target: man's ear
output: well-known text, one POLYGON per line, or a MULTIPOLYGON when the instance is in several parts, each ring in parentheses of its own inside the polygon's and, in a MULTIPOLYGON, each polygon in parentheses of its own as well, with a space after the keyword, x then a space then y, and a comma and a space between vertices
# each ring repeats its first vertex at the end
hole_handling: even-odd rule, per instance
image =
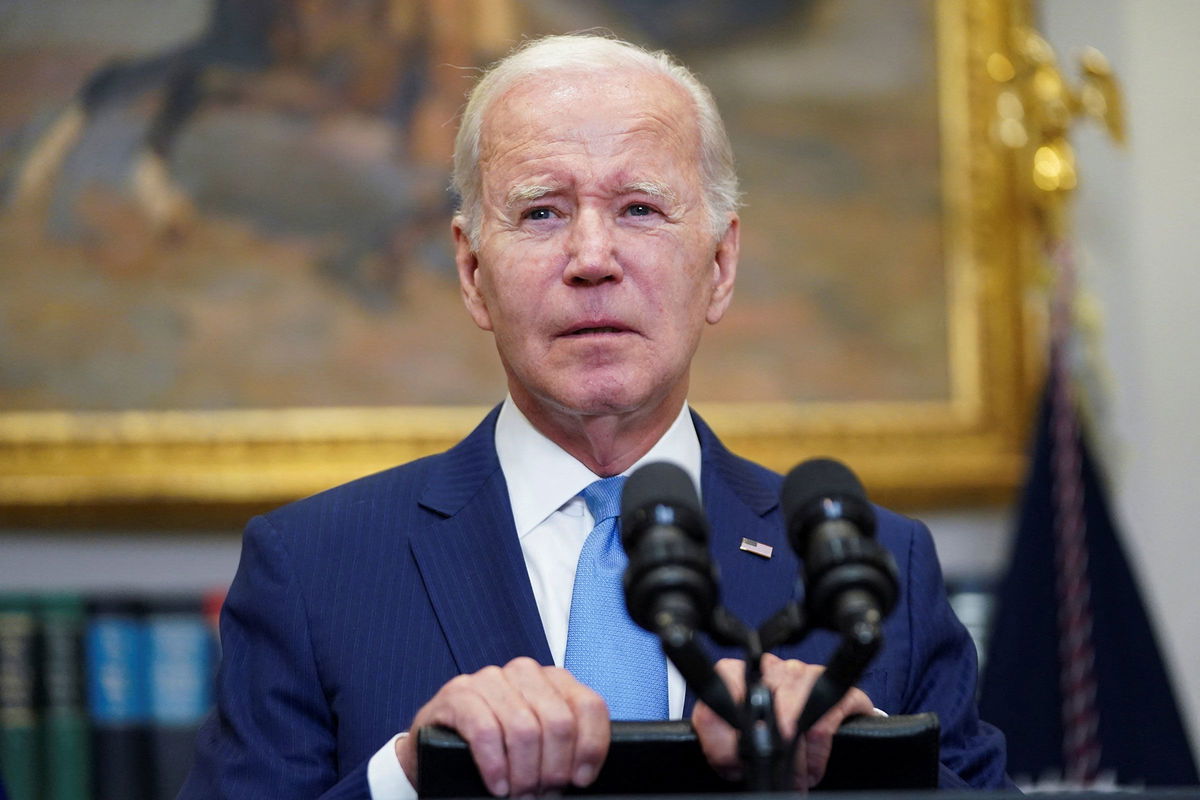
POLYGON ((456 215, 452 221, 452 231, 455 247, 455 257, 461 292, 465 306, 478 327, 487 331, 492 331, 492 321, 483 296, 478 283, 479 265, 477 255, 471 245, 465 228, 466 220, 460 215, 456 215))
POLYGON ((712 272, 712 291, 706 315, 706 319, 709 324, 716 324, 722 318, 732 299, 737 269, 740 240, 739 217, 733 215, 725 232, 717 244, 713 259, 712 272))

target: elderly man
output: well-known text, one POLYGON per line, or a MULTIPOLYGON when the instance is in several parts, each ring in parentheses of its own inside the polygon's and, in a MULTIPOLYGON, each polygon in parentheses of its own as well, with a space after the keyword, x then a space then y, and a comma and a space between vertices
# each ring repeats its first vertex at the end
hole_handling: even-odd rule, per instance
MULTIPOLYGON (((413 732, 432 723, 453 727, 466 739, 490 791, 521 796, 591 783, 607 753, 610 719, 692 717, 709 762, 728 775, 737 771, 736 733, 691 696, 650 637, 612 610, 622 554, 610 552, 620 477, 646 461, 673 460, 696 478, 714 531, 711 551, 723 574, 723 603, 752 625, 791 598, 798 565, 788 552, 779 511, 779 476, 731 455, 686 405, 690 363, 705 325, 718 323, 731 301, 738 259, 737 189, 729 145, 711 97, 689 72, 666 57, 605 38, 574 35, 533 41, 499 63, 476 85, 464 114, 455 153, 455 184, 463 203, 452 224, 462 296, 474 323, 493 334, 508 381, 509 398, 455 449, 323 493, 251 521, 223 617, 219 708, 199 736, 196 764, 183 797, 410 796, 418 777, 413 732), (770 561, 737 550, 744 535, 776 546, 770 561)), ((832 731, 850 713, 937 711, 942 718, 944 785, 1003 786, 1003 741, 974 711, 974 647, 948 607, 928 532, 918 523, 880 510, 880 540, 895 553, 902 581, 902 603, 886 625, 886 648, 861 683, 811 731, 795 779, 802 787, 821 776, 832 731)), ((829 650, 829 639, 817 638, 763 659, 765 679, 775 690, 781 725, 788 735, 829 650)), ((736 695, 742 689, 740 664, 727 658, 718 668, 736 695)))

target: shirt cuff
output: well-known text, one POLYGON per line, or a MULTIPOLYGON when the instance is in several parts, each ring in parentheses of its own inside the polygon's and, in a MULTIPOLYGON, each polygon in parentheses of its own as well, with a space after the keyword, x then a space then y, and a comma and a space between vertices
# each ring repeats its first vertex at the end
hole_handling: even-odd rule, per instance
POLYGON ((408 736, 408 732, 402 732, 393 737, 369 759, 367 767, 367 781, 372 800, 416 800, 418 795, 403 769, 395 753, 395 745, 398 740, 408 736))

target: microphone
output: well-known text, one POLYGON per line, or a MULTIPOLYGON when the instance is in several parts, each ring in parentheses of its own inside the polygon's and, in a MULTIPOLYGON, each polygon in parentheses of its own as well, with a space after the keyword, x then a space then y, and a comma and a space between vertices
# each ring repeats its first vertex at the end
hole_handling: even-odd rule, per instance
POLYGON ((815 624, 851 636, 864 636, 877 630, 882 619, 894 608, 899 588, 894 558, 874 539, 876 523, 874 511, 859 480, 849 468, 832 459, 814 459, 797 465, 784 480, 781 498, 790 544, 804 562, 806 605, 815 624))
POLYGON ((670 636, 690 638, 692 633, 707 628, 717 601, 717 576, 708 551, 708 525, 691 477, 681 467, 665 462, 646 464, 631 474, 625 483, 621 500, 621 539, 630 560, 623 581, 627 607, 631 617, 638 625, 666 639, 670 636))
POLYGON ((629 561, 622 580, 628 613, 637 624, 659 637, 663 650, 697 697, 733 726, 741 724, 736 705, 695 635, 705 630, 717 640, 725 627, 732 630, 734 621, 726 611, 722 618, 717 602, 717 575, 708 550, 709 528, 692 479, 683 469, 666 461, 646 464, 628 476, 621 497, 621 536, 629 561))

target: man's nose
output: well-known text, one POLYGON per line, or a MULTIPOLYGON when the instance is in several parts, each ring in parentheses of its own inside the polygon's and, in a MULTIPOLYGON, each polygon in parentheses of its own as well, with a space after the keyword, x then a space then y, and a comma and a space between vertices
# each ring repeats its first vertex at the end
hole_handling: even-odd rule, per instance
POLYGON ((592 285, 612 281, 621 281, 623 274, 616 254, 616 236, 611 223, 600 210, 582 209, 572 221, 568 241, 568 262, 564 275, 564 282, 574 285, 592 285))

